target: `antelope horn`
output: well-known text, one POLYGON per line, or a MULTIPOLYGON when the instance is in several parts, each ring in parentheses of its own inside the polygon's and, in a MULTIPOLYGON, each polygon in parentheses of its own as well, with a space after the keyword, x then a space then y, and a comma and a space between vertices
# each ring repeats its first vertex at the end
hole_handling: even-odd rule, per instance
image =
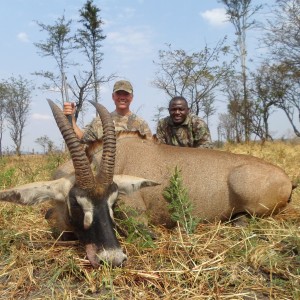
POLYGON ((62 135, 70 153, 75 171, 75 175, 76 181, 77 186, 85 190, 93 190, 95 186, 95 182, 90 163, 85 153, 82 145, 76 135, 72 127, 67 118, 63 113, 59 107, 51 100, 47 99, 58 127, 62 135))
POLYGON ((94 105, 100 117, 102 123, 103 129, 103 149, 102 156, 99 169, 99 173, 96 176, 96 182, 102 184, 106 186, 113 182, 113 178, 115 162, 116 148, 116 139, 114 123, 110 114, 104 106, 98 103, 92 101, 88 101, 93 105, 94 105))

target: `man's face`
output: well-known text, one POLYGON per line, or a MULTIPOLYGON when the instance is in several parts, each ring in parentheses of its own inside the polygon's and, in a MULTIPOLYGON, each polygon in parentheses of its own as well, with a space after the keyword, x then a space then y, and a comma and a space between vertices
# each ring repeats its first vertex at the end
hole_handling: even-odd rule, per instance
POLYGON ((121 91, 114 92, 112 95, 112 97, 115 103, 117 109, 123 110, 125 109, 129 109, 130 104, 131 104, 133 98, 133 94, 121 90, 121 91))
POLYGON ((169 113, 172 120, 174 124, 180 125, 181 124, 184 122, 189 112, 189 108, 187 106, 186 102, 182 100, 175 100, 177 101, 172 101, 169 108, 169 113))

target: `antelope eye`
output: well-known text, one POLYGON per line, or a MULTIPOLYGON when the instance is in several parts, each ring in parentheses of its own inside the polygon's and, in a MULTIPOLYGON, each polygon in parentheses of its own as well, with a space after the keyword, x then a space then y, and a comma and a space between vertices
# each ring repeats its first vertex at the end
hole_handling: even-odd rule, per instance
POLYGON ((77 201, 76 198, 72 197, 69 200, 69 218, 77 221, 78 220, 82 220, 84 215, 83 212, 83 210, 81 206, 77 201))

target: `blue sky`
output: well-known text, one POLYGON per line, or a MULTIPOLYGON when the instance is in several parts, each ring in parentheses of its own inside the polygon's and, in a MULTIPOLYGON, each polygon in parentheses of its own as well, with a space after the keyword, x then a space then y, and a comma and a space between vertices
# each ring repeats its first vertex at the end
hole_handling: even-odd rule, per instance
MULTIPOLYGON (((102 71, 105 76, 115 72, 122 79, 127 79, 131 81, 134 87, 134 100, 131 108, 147 121, 154 133, 156 124, 152 120, 158 106, 165 106, 169 100, 165 94, 151 85, 155 75, 156 67, 153 63, 157 59, 159 50, 166 49, 166 44, 171 44, 173 49, 183 49, 187 51, 200 51, 207 44, 212 47, 227 34, 231 41, 234 37, 234 30, 232 25, 225 21, 225 11, 222 5, 215 0, 99 0, 93 1, 101 10, 101 17, 105 23, 102 31, 107 37, 103 43, 104 60, 102 66, 102 71)), ((35 20, 48 25, 53 25, 55 21, 64 14, 67 20, 72 19, 75 24, 78 17, 78 11, 84 4, 85 0, 13 0, 5 1, 0 12, 1 59, 0 79, 21 75, 37 84, 41 84, 41 80, 31 75, 35 71, 52 69, 54 61, 40 57, 37 53, 37 48, 32 44, 46 39, 45 33, 40 32, 35 20)), ((40 147, 33 141, 46 134, 59 147, 62 143, 61 136, 55 124, 46 100, 49 95, 37 90, 33 92, 30 120, 25 130, 22 150, 29 151, 33 149, 41 151, 40 147)), ((277 137, 287 133, 290 127, 281 113, 272 116, 271 129, 277 137)), ((102 102, 111 112, 114 107, 111 97, 113 82, 103 86, 101 92, 102 102)), ((213 140, 217 139, 216 130, 218 123, 218 113, 224 112, 225 104, 219 99, 216 103, 217 113, 210 121, 210 127, 213 140)), ((248 44, 251 50, 248 57, 254 59, 262 50, 258 48, 259 41, 255 39, 259 32, 251 32, 249 36, 248 44)), ((3 142, 4 147, 13 145, 6 131, 3 142)), ((91 120, 94 114, 88 112, 83 120, 85 124, 91 120)), ((274 1, 263 1, 255 0, 255 3, 266 3, 270 4, 274 1)), ((55 100, 58 95, 52 94, 50 98, 55 100)))

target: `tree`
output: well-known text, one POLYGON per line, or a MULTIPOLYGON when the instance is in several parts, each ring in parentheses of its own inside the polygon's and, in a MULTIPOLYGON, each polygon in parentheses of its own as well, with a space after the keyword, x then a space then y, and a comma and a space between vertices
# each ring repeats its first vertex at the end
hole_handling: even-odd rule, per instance
POLYGON ((236 137, 235 124, 236 126, 235 121, 232 116, 232 115, 224 113, 223 113, 219 115, 218 135, 218 142, 220 143, 223 139, 223 138, 228 142, 234 142, 236 137))
POLYGON ((300 121, 300 104, 299 100, 300 92, 300 41, 299 37, 300 27, 300 21, 299 17, 300 13, 300 2, 297 0, 277 0, 275 4, 278 4, 272 8, 273 16, 267 20, 266 33, 264 40, 265 44, 268 46, 272 59, 276 62, 276 66, 274 63, 274 76, 276 80, 275 90, 277 98, 277 102, 276 106, 284 111, 296 135, 300 137, 300 131, 295 124, 296 120, 300 121))
POLYGON ((102 83, 109 81, 116 77, 114 74, 107 76, 100 76, 101 64, 103 60, 103 54, 100 50, 102 46, 102 42, 106 37, 103 33, 102 27, 104 23, 99 15, 101 11, 93 2, 93 0, 87 0, 82 9, 79 10, 80 17, 79 22, 83 27, 78 28, 75 38, 75 42, 77 46, 85 56, 89 65, 91 66, 91 71, 85 72, 87 76, 79 84, 79 80, 74 76, 77 88, 77 89, 72 88, 72 92, 77 100, 77 112, 80 112, 83 107, 84 101, 88 94, 92 89, 94 94, 92 99, 96 102, 99 102, 100 96, 100 87, 102 83))
POLYGON ((66 101, 68 101, 67 85, 66 80, 66 72, 69 66, 73 64, 68 61, 68 57, 70 53, 74 48, 72 44, 73 38, 70 27, 72 22, 71 20, 67 21, 65 19, 64 15, 58 19, 54 25, 46 25, 37 21, 36 23, 38 24, 42 31, 46 32, 48 36, 45 42, 35 43, 34 44, 39 50, 39 54, 43 57, 50 57, 54 59, 59 70, 59 74, 56 74, 50 71, 40 71, 33 74, 41 76, 50 81, 50 84, 45 83, 44 86, 45 89, 54 91, 58 89, 60 91, 62 104, 66 101))
POLYGON ((279 108, 283 110, 289 121, 293 129, 295 134, 300 137, 300 129, 298 129, 295 123, 296 121, 300 122, 300 71, 293 68, 289 65, 283 64, 273 65, 272 72, 273 79, 272 86, 272 94, 275 100, 275 105, 279 108))
POLYGON ((272 18, 267 19, 266 34, 264 40, 270 51, 272 56, 275 61, 280 62, 292 67, 296 70, 300 70, 300 41, 299 37, 300 27, 300 4, 299 0, 276 0, 277 5, 272 10, 273 13, 272 18))
POLYGON ((17 155, 21 155, 21 148, 24 129, 27 123, 30 109, 31 95, 32 90, 33 91, 34 87, 31 82, 20 76, 19 75, 19 79, 12 77, 7 81, 3 83, 5 87, 5 101, 6 119, 8 123, 8 128, 11 138, 15 145, 15 150, 17 155))
POLYGON ((83 113, 83 108, 84 102, 86 99, 87 98, 91 83, 90 82, 92 76, 92 72, 91 71, 89 75, 87 78, 84 82, 80 84, 76 76, 74 76, 74 79, 77 86, 77 89, 76 89, 71 86, 69 86, 73 95, 74 99, 76 99, 75 101, 76 107, 75 118, 76 122, 78 118, 80 112, 83 113))
POLYGON ((269 115, 272 113, 271 108, 279 108, 285 113, 296 135, 300 137, 300 130, 296 124, 297 120, 300 124, 300 72, 289 65, 282 63, 277 64, 263 64, 259 70, 255 77, 255 92, 258 98, 257 100, 257 104, 260 109, 261 115, 265 123, 261 130, 264 129, 265 139, 270 135, 268 131, 267 122, 269 115))
POLYGON ((227 124, 231 123, 232 127, 230 131, 230 135, 226 133, 225 136, 227 141, 234 141, 238 143, 243 142, 244 132, 243 114, 242 103, 242 95, 240 85, 240 76, 236 75, 232 75, 225 78, 224 83, 224 91, 228 98, 228 103, 227 108, 228 114, 226 114, 226 118, 223 116, 223 122, 220 118, 220 122, 219 127, 227 132, 227 124), (226 126, 223 129, 222 126, 226 126), (226 138, 231 138, 229 140, 226 138))
POLYGON ((231 63, 220 62, 221 56, 228 54, 228 47, 224 45, 226 39, 221 41, 212 49, 207 46, 201 51, 190 54, 183 50, 173 50, 169 44, 167 50, 159 50, 159 61, 154 63, 159 67, 156 73, 156 77, 152 85, 162 90, 171 98, 175 96, 182 96, 186 98, 189 104, 190 110, 198 116, 200 112, 204 112, 206 120, 216 111, 213 106, 214 102, 214 91, 220 86, 222 82, 231 72, 231 63))
POLYGON ((0 157, 2 157, 3 153, 2 149, 2 145, 3 135, 5 127, 4 125, 5 119, 5 95, 6 89, 4 84, 0 83, 0 157))
POLYGON ((102 46, 102 42, 106 37, 102 33, 103 20, 99 17, 100 9, 93 4, 93 0, 87 0, 83 7, 79 12, 81 17, 79 21, 82 24, 83 28, 79 28, 76 35, 75 40, 77 44, 85 55, 92 68, 93 83, 94 89, 94 101, 98 103, 99 95, 99 84, 101 81, 99 77, 99 71, 101 63, 103 59, 103 54, 100 50, 102 46))
POLYGON ((40 137, 35 140, 35 143, 39 144, 43 149, 44 154, 47 153, 49 153, 53 151, 54 147, 54 143, 47 135, 43 135, 45 136, 40 137))
POLYGON ((252 93, 256 101, 254 101, 254 116, 252 121, 253 127, 253 132, 260 137, 262 141, 273 139, 269 131, 269 118, 275 108, 278 101, 275 90, 278 90, 277 79, 277 66, 271 65, 266 61, 261 64, 261 65, 256 71, 253 75, 253 84, 252 93))
POLYGON ((156 108, 156 112, 153 117, 152 121, 153 121, 157 124, 159 120, 163 117, 163 113, 165 110, 169 110, 167 108, 163 107, 162 107, 157 106, 156 108))
POLYGON ((262 5, 258 5, 254 6, 251 5, 252 0, 218 0, 225 5, 226 9, 226 13, 230 22, 232 23, 235 29, 235 34, 237 35, 236 48, 240 59, 241 67, 241 77, 243 89, 243 96, 242 101, 243 117, 245 140, 248 141, 250 140, 251 126, 251 106, 248 89, 247 82, 247 67, 246 63, 247 53, 246 37, 247 31, 255 25, 255 20, 251 20, 254 14, 258 12, 262 7, 262 5))

